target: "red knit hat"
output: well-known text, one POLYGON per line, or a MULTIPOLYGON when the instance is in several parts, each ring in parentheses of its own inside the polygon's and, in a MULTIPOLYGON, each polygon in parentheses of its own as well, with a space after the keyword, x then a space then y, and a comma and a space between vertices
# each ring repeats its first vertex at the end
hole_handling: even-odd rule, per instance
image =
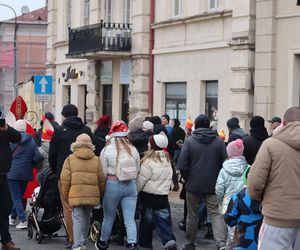
POLYGON ((112 126, 109 132, 110 137, 111 136, 120 137, 124 137, 128 135, 128 128, 126 124, 122 121, 117 121, 119 122, 115 122, 112 126))
POLYGON ((111 122, 111 120, 110 116, 106 115, 105 115, 101 117, 97 120, 96 124, 99 126, 97 127, 109 127, 111 122))

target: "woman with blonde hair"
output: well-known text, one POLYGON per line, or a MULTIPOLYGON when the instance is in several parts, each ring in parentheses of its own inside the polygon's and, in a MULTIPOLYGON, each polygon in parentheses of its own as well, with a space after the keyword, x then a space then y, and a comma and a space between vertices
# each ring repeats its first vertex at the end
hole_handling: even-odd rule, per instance
POLYGON ((144 158, 142 159, 141 166, 137 179, 138 190, 140 191, 141 205, 141 218, 139 230, 139 243, 140 249, 152 249, 152 234, 153 228, 157 228, 157 230, 165 249, 170 250, 177 250, 176 239, 172 231, 170 212, 170 208, 168 198, 168 194, 171 188, 173 172, 170 159, 167 153, 164 149, 168 146, 168 139, 162 132, 161 134, 155 135, 150 138, 150 142, 151 150, 146 153, 144 158))
POLYGON ((104 250, 108 249, 108 243, 111 233, 114 220, 116 215, 116 211, 119 204, 121 205, 127 234, 127 249, 132 250, 137 250, 137 231, 134 217, 137 199, 137 192, 136 179, 139 168, 140 162, 139 154, 135 147, 130 143, 127 137, 128 133, 128 127, 122 120, 113 124, 109 133, 109 138, 104 148, 101 153, 100 158, 104 173, 106 174, 106 181, 105 192, 103 200, 104 217, 101 231, 101 235, 98 239, 95 244, 96 249, 100 250, 104 250))

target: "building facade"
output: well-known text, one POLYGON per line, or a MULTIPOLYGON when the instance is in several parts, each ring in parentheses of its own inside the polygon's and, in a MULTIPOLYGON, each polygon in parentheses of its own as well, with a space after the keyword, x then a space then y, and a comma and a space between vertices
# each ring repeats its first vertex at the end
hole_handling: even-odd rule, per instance
MULTIPOLYGON (((45 7, 31 12, 25 13, 17 17, 16 48, 17 46, 17 80, 14 85, 14 50, 13 45, 15 25, 14 18, 0 23, 0 54, 1 52, 0 61, 0 107, 6 115, 13 100, 13 95, 15 84, 20 91, 19 93, 22 97, 22 84, 30 79, 34 75, 44 75, 46 72, 46 65, 45 67, 46 57, 47 31, 47 8, 45 7)), ((24 98, 26 101, 29 107, 36 107, 33 91, 30 97, 24 98)))

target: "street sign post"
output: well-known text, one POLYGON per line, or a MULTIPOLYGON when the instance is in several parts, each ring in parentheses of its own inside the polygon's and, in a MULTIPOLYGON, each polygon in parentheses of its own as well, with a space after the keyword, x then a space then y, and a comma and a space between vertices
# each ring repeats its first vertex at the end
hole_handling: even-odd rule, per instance
POLYGON ((35 75, 34 78, 34 92, 36 96, 36 101, 39 102, 49 102, 51 101, 52 93, 52 76, 48 75, 35 75))

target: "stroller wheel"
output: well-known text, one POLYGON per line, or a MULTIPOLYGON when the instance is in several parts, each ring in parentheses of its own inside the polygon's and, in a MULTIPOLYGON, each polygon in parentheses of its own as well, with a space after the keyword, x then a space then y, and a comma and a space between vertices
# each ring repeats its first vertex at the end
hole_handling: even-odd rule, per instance
POLYGON ((42 234, 38 232, 36 232, 35 237, 36 240, 38 244, 40 244, 42 240, 42 234))
POLYGON ((32 226, 29 226, 28 224, 27 231, 27 235, 29 239, 32 239, 33 237, 33 230, 32 226))
POLYGON ((100 235, 101 229, 101 223, 97 221, 95 221, 91 224, 90 229, 90 238, 93 242, 97 242, 95 241, 97 240, 99 235, 100 235))

